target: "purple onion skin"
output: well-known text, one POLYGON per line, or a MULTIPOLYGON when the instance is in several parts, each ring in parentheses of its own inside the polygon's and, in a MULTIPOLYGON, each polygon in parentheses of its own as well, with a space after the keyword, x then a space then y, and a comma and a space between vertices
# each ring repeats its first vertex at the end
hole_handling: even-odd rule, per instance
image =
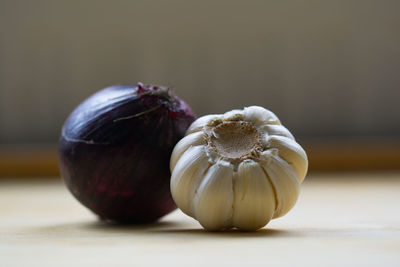
POLYGON ((196 118, 188 105, 171 92, 161 87, 140 85, 114 86, 106 88, 94 94, 83 102, 73 111, 64 124, 59 144, 59 159, 61 175, 72 194, 84 205, 98 215, 101 219, 124 223, 145 223, 154 221, 170 212, 176 208, 170 192, 170 175, 169 164, 170 156, 175 145, 184 135, 186 130, 196 118))

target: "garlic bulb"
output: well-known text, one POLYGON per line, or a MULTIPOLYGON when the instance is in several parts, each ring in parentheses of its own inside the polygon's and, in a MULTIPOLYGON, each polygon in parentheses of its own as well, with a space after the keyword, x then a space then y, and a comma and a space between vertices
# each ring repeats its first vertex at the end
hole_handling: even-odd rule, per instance
POLYGON ((172 174, 171 181, 171 193, 176 204, 183 212, 199 221, 202 226, 209 230, 216 230, 234 228, 245 230, 256 230, 264 226, 272 219, 285 215, 296 203, 299 193, 299 185, 304 179, 307 171, 308 163, 306 153, 296 141, 293 136, 280 122, 273 112, 258 106, 252 106, 239 110, 233 110, 221 115, 209 115, 201 117, 194 121, 186 132, 186 136, 178 142, 174 149, 171 157, 170 166, 172 174))

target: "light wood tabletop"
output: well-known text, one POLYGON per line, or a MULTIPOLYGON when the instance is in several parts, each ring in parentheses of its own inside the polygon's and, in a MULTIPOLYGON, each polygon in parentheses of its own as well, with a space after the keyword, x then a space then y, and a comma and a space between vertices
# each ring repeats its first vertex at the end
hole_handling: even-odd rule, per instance
POLYGON ((281 266, 400 266, 400 173, 378 173, 312 174, 305 179, 298 203, 290 213, 283 217, 272 221, 264 228, 256 232, 205 232, 198 223, 178 210, 166 216, 156 223, 138 226, 121 226, 102 223, 72 197, 59 179, 38 180, 4 179, 0 180, 0 266, 176 266, 246 266, 250 265, 281 266))

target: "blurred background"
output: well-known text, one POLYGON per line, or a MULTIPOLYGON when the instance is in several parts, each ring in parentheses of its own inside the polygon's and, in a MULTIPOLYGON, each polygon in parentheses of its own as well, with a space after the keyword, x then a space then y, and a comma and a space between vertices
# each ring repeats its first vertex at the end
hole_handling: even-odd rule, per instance
POLYGON ((0 176, 28 176, 58 175, 57 142, 62 124, 70 112, 84 99, 99 89, 115 84, 150 83, 169 86, 190 105, 198 115, 222 112, 251 105, 261 105, 275 112, 306 149, 310 157, 310 171, 400 169, 400 2, 395 0, 279 1, 200 1, 90 0, 84 1, 16 0, 0 0, 0 176))

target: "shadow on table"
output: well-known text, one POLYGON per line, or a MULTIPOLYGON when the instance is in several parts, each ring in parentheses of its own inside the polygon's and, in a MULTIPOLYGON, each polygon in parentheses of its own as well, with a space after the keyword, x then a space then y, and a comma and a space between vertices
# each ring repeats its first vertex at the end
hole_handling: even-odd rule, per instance
POLYGON ((209 231, 202 229, 167 229, 153 230, 149 232, 160 234, 183 235, 193 235, 209 237, 211 236, 214 237, 235 238, 246 237, 252 238, 255 237, 277 237, 290 236, 292 231, 277 229, 263 228, 253 232, 245 231, 241 231, 236 229, 221 231, 209 231))
POLYGON ((222 231, 208 231, 202 228, 188 228, 188 225, 184 223, 171 221, 161 221, 149 224, 122 224, 98 221, 98 222, 85 225, 87 228, 105 231, 131 232, 134 233, 144 232, 163 235, 169 234, 172 235, 189 235, 231 237, 247 237, 276 236, 290 236, 291 231, 278 229, 264 228, 257 231, 249 232, 251 231, 243 231, 235 229, 231 229, 222 231))
POLYGON ((238 238, 243 237, 253 238, 258 237, 276 237, 293 236, 297 233, 287 230, 264 228, 254 232, 248 232, 235 229, 215 232, 213 231, 208 231, 201 228, 192 228, 193 224, 186 224, 181 222, 169 221, 161 221, 150 224, 120 224, 101 221, 93 221, 89 222, 62 224, 40 227, 39 232, 57 236, 68 235, 69 237, 83 235, 87 236, 92 234, 101 235, 122 235, 120 234, 144 235, 149 234, 162 236, 163 235, 170 235, 206 237, 238 238))

